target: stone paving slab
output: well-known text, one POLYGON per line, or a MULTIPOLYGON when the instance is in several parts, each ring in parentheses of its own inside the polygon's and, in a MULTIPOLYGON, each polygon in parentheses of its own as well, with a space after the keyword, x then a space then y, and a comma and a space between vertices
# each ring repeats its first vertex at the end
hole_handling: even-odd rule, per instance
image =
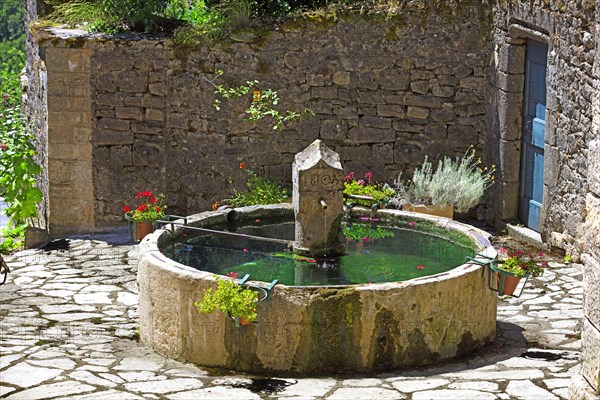
POLYGON ((10 399, 291 399, 404 399, 408 400, 477 399, 485 400, 510 399, 567 399, 570 378, 579 371, 582 304, 582 267, 577 264, 565 265, 556 259, 543 276, 531 280, 522 297, 505 299, 499 303, 497 340, 489 346, 470 357, 426 368, 356 376, 304 377, 263 377, 224 371, 219 373, 190 364, 167 359, 152 352, 138 341, 137 325, 136 245, 126 243, 126 238, 99 238, 92 239, 72 239, 69 250, 46 253, 40 250, 28 250, 6 257, 12 271, 6 285, 0 286, 0 397, 10 399))

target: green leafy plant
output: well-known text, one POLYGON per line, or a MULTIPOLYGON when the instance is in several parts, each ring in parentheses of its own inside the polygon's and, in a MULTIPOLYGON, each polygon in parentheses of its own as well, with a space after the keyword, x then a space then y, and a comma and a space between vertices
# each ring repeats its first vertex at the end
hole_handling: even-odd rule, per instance
POLYGON ((343 224, 343 235, 348 239, 359 241, 364 240, 365 238, 371 241, 384 238, 394 237, 394 232, 390 230, 379 227, 372 227, 368 225, 362 224, 343 224))
POLYGON ((446 156, 439 162, 434 172, 432 163, 426 157, 421 167, 414 172, 412 181, 406 184, 399 179, 395 181, 396 195, 391 199, 390 204, 399 208, 406 203, 443 206, 451 203, 458 212, 464 212, 477 205, 486 190, 494 181, 495 166, 488 169, 487 167, 481 168, 481 160, 475 157, 475 150, 471 149, 460 159, 454 160, 446 156))
POLYGON ((3 212, 7 215, 9 222, 7 227, 2 232, 3 239, 0 248, 5 252, 15 249, 21 244, 27 224, 38 217, 37 204, 42 200, 42 193, 36 186, 36 179, 41 170, 35 159, 34 136, 21 115, 20 108, 21 92, 19 76, 22 64, 18 65, 3 63, 0 66, 0 197, 4 198, 8 206, 3 212))
POLYGON ((367 172, 364 177, 364 179, 359 179, 357 180, 354 172, 351 172, 344 177, 344 194, 349 195, 362 196, 370 198, 373 200, 367 200, 349 197, 346 199, 346 203, 358 204, 369 207, 386 203, 395 192, 392 188, 387 185, 383 185, 372 181, 372 172, 367 172))
MULTIPOLYGON (((247 173, 247 184, 248 191, 244 193, 239 192, 235 192, 232 198, 223 201, 234 207, 274 204, 285 202, 289 197, 287 189, 279 183, 271 181, 257 175, 254 171, 250 169, 242 162, 239 167, 247 173)), ((216 209, 215 204, 212 209, 216 209)))
POLYGON ((236 317, 251 322, 257 318, 256 307, 256 303, 259 297, 258 292, 249 288, 245 288, 235 282, 236 273, 229 272, 226 279, 216 276, 217 287, 213 294, 213 288, 210 288, 205 291, 202 301, 193 303, 200 313, 212 313, 219 311, 228 314, 232 317, 236 317))
MULTIPOLYGON (((260 83, 258 80, 246 81, 245 84, 235 87, 227 88, 225 86, 215 84, 215 80, 220 76, 224 74, 220 69, 212 80, 205 79, 215 87, 215 93, 225 100, 244 97, 252 93, 252 100, 245 111, 248 114, 247 121, 252 122, 257 122, 264 119, 270 119, 272 128, 276 130, 284 127, 289 123, 297 120, 308 115, 314 115, 313 111, 307 108, 299 112, 290 110, 280 111, 274 107, 279 104, 280 100, 276 91, 269 89, 263 91, 255 89, 260 83)), ((214 106, 216 110, 221 110, 222 100, 217 97, 214 102, 214 106)))
POLYGON ((566 264, 570 264, 572 261, 572 256, 570 254, 566 254, 563 259, 563 262, 566 264))
POLYGON ((527 257, 522 250, 519 250, 514 253, 508 253, 507 249, 502 246, 499 250, 499 254, 501 257, 497 262, 497 267, 502 270, 509 272, 514 275, 520 277, 528 275, 533 277, 541 275, 543 272, 543 268, 548 266, 547 262, 537 259, 537 257, 544 257, 544 253, 540 251, 537 255, 531 254, 527 257))
POLYGON ((153 193, 149 191, 143 191, 136 194, 136 199, 140 199, 142 201, 134 210, 128 205, 123 206, 123 211, 125 215, 131 217, 136 222, 152 222, 163 218, 165 214, 164 211, 167 207, 163 203, 165 195, 161 194, 156 197, 154 197, 153 193))

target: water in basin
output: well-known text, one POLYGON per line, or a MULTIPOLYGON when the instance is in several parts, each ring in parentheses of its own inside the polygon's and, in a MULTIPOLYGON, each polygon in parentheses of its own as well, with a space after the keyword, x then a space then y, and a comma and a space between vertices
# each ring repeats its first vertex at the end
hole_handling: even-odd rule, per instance
MULTIPOLYGON (((340 285, 402 281, 448 271, 464 263, 466 256, 473 256, 473 248, 466 243, 457 243, 434 234, 408 229, 387 226, 383 223, 357 221, 343 224, 342 228, 345 236, 346 252, 342 257, 315 259, 294 254, 284 243, 275 243, 237 236, 208 234, 187 235, 181 240, 165 246, 162 250, 168 257, 194 268, 222 275, 235 272, 240 277, 250 273, 252 280, 269 282, 275 279, 286 285, 312 286, 319 285, 340 285)), ((267 222, 261 221, 241 226, 234 226, 215 228, 236 233, 263 237, 294 240, 294 223, 277 221, 267 222)))

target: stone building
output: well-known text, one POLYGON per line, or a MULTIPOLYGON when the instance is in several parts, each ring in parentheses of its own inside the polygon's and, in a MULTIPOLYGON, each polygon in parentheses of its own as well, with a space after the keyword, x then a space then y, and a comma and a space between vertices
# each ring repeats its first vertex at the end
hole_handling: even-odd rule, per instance
MULTIPOLYGON (((192 49, 176 46, 169 37, 125 35, 110 37, 63 29, 33 29, 28 39, 27 106, 37 133, 43 174, 42 231, 53 236, 122 224, 121 208, 140 189, 166 193, 171 212, 191 213, 207 209, 211 203, 243 187, 243 172, 237 167, 241 161, 271 178, 290 182, 293 155, 318 138, 340 154, 346 171, 373 171, 375 180, 390 181, 402 172, 407 179, 427 154, 431 158, 447 155, 459 156, 473 145, 488 165, 497 164, 497 179, 478 215, 496 227, 515 220, 539 232, 546 243, 566 251, 584 264, 585 314, 583 325, 583 370, 572 386, 573 398, 597 398, 600 387, 600 140, 600 3, 592 0, 463 0, 455 8, 434 0, 396 17, 352 16, 321 20, 307 18, 287 21, 270 32, 236 34, 229 43, 192 49), (260 87, 277 90, 287 109, 311 108, 317 115, 275 132, 266 124, 245 123, 242 102, 228 102, 220 112, 213 108, 215 71, 225 72, 218 82, 233 86, 252 78, 262 81, 260 87)), ((26 0, 29 22, 44 13, 35 0, 26 0)))

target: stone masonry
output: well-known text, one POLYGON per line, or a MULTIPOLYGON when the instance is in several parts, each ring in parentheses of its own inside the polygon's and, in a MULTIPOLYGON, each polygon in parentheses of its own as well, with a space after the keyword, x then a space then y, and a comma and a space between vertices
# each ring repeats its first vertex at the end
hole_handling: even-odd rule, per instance
MULTIPOLYGON (((600 319, 598 312, 600 265, 600 3, 587 0, 505 0, 492 3, 465 1, 453 11, 429 7, 429 13, 412 11, 398 18, 352 17, 289 20, 270 32, 237 35, 230 43, 193 49, 177 47, 168 37, 94 37, 79 31, 37 29, 29 39, 30 57, 27 102, 38 136, 41 161, 45 169, 42 226, 53 235, 121 223, 121 209, 139 189, 166 193, 170 213, 189 213, 207 209, 211 203, 244 188, 245 174, 237 166, 242 161, 261 174, 290 183, 292 157, 317 138, 339 153, 345 169, 361 174, 372 169, 376 180, 388 182, 402 172, 406 180, 426 156, 461 155, 472 144, 488 164, 498 165, 497 183, 488 194, 486 220, 498 226, 517 217, 525 44, 527 37, 548 44, 547 119, 545 142, 544 197, 541 219, 541 236, 549 245, 563 249, 584 264, 583 380, 597 393, 600 389, 600 319), (298 110, 308 106, 317 115, 275 131, 267 123, 251 124, 244 121, 244 110, 250 99, 226 102, 220 112, 213 109, 215 71, 225 71, 215 82, 233 87, 253 78, 261 81, 260 89, 278 90, 284 108, 298 110)), ((28 0, 28 19, 36 18, 37 1, 28 0)))

